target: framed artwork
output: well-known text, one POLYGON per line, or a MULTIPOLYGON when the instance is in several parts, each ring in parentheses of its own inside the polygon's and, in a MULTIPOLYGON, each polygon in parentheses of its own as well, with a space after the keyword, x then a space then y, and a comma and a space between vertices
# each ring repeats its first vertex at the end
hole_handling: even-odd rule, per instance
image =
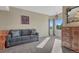
POLYGON ((29 24, 29 16, 21 16, 21 24, 29 24))
POLYGON ((71 7, 67 8, 66 12, 67 10, 67 15, 66 13, 67 17, 67 23, 75 22, 79 22, 79 6, 69 6, 71 7))

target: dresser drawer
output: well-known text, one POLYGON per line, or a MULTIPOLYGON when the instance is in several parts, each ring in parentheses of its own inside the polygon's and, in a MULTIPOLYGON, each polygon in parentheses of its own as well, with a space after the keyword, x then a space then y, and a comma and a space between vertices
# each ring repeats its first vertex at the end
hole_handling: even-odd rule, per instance
POLYGON ((79 47, 78 43, 72 43, 72 49, 76 51, 79 51, 79 47))
POLYGON ((72 27, 72 32, 74 30, 79 31, 79 28, 75 27, 73 29, 72 27))
POLYGON ((63 37, 63 41, 71 42, 72 38, 70 37, 63 37))
POLYGON ((65 36, 71 36, 71 33, 69 32, 62 32, 62 35, 65 36))
POLYGON ((63 40, 62 45, 68 48, 71 48, 71 43, 69 42, 64 41, 63 40))
POLYGON ((63 28, 62 31, 62 36, 71 36, 71 32, 70 28, 63 28))
POLYGON ((71 28, 62 28, 63 31, 70 31, 71 28))

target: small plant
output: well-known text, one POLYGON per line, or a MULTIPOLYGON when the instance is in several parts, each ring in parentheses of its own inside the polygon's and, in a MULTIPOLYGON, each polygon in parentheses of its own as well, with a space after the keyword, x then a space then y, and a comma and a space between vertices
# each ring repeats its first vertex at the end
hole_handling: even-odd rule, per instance
POLYGON ((62 29, 62 23, 61 25, 57 25, 56 28, 60 30, 62 29))

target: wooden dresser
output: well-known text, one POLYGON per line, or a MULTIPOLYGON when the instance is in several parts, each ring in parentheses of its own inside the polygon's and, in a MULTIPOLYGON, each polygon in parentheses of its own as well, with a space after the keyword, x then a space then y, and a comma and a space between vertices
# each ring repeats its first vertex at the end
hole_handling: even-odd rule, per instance
POLYGON ((79 27, 63 27, 62 30, 62 46, 64 46, 75 51, 75 52, 79 52, 79 27))
POLYGON ((0 47, 1 51, 3 49, 5 49, 5 44, 6 38, 8 34, 8 31, 2 30, 0 30, 0 47))

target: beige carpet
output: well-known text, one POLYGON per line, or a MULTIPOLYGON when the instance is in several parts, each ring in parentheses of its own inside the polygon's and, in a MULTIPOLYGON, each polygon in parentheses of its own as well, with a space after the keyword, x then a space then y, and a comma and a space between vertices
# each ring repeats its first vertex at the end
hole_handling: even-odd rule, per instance
POLYGON ((47 37, 41 37, 41 38, 39 38, 39 41, 36 41, 37 42, 25 43, 25 44, 17 45, 17 46, 13 46, 13 47, 7 48, 5 50, 1 50, 0 53, 51 53, 52 47, 53 47, 53 44, 52 43, 54 39, 50 37, 50 39, 46 39, 47 37), (46 42, 46 43, 42 46, 42 48, 37 48, 37 45, 39 45, 41 42, 43 42, 43 41, 46 42), (46 41, 44 41, 46 39, 46 41))

